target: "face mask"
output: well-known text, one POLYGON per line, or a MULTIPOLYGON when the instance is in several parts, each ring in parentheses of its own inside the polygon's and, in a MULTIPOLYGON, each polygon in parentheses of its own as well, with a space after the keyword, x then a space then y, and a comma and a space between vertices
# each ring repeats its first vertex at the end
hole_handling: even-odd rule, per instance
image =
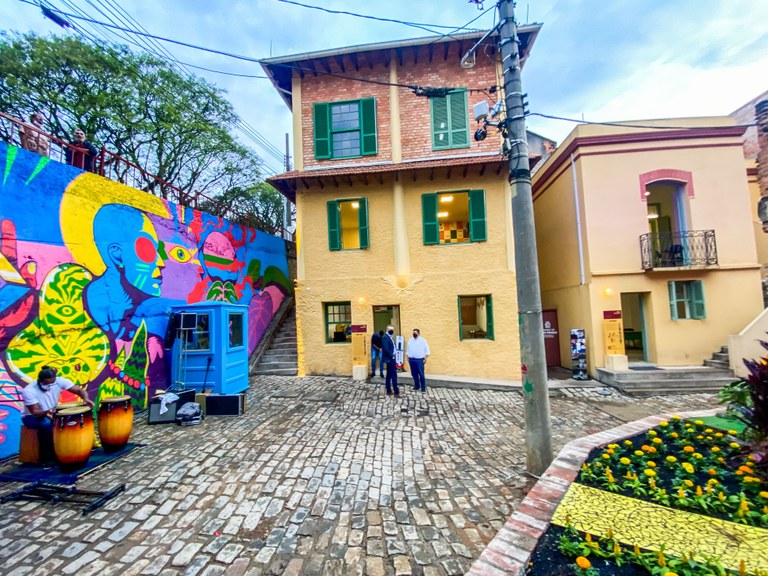
POLYGON ((42 391, 46 392, 50 390, 52 387, 52 385, 48 385, 41 383, 43 382, 38 382, 38 385, 42 391))
POLYGON ((418 338, 419 334, 415 332, 414 331, 413 336, 414 338, 418 338))
POLYGON ((388 334, 391 335, 395 334, 394 333, 394 330, 388 330, 388 334))

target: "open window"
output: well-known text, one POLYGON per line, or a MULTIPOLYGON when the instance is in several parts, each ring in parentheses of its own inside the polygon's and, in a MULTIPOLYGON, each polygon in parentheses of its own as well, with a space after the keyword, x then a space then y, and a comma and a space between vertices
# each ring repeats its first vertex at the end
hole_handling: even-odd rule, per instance
POLYGON ((471 339, 494 339, 494 330, 492 300, 491 295, 477 295, 473 296, 458 296, 460 340, 471 339))
POLYGON ((328 201, 327 206, 329 249, 332 251, 365 249, 369 247, 368 221, 367 199, 363 198, 328 201))
POLYGON ((486 221, 485 190, 460 191, 435 193, 422 195, 423 240, 425 244, 450 244, 486 241, 487 237, 486 221))

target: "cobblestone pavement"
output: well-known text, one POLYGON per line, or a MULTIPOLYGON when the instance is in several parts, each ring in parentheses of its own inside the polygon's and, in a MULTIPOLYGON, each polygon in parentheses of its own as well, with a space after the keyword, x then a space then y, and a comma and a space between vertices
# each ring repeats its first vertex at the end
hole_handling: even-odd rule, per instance
MULTIPOLYGON (((385 395, 382 386, 336 378, 258 377, 249 393, 246 414, 240 417, 209 417, 200 426, 150 425, 136 421, 132 441, 147 445, 82 478, 78 488, 104 490, 125 481, 127 491, 87 517, 67 503, 10 502, 0 506, 0 573, 10 576, 27 574, 100 575, 332 575, 343 574, 444 576, 464 573, 533 482, 522 470, 525 463, 522 396, 517 392, 430 388, 425 396, 407 389, 399 400, 385 395)), ((594 387, 559 393, 550 400, 554 440, 557 449, 573 438, 621 424, 621 411, 631 408, 649 413, 712 407, 716 400, 708 394, 631 399, 594 387)), ((0 496, 21 485, 0 483, 0 496)))

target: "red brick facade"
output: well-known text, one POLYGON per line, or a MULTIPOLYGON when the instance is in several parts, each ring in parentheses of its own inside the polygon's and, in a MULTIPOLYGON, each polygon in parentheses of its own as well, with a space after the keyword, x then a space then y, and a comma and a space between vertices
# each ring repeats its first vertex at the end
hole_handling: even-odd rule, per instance
MULTIPOLYGON (((451 87, 487 90, 497 84, 495 56, 478 51, 476 67, 464 70, 459 64, 463 53, 470 46, 457 43, 446 43, 438 48, 427 46, 396 51, 392 50, 367 53, 359 59, 346 55, 333 62, 326 62, 325 73, 305 74, 301 80, 302 94, 301 114, 302 130, 302 146, 305 168, 323 165, 336 166, 388 162, 392 161, 392 133, 390 93, 390 60, 397 57, 397 84, 439 87, 451 87), (314 154, 313 106, 315 102, 338 102, 373 97, 376 101, 378 154, 355 158, 318 160, 314 154), (384 83, 378 84, 355 81, 349 78, 362 78, 384 83)), ((402 149, 403 160, 423 159, 483 153, 500 152, 500 140, 491 128, 488 138, 480 143, 471 138, 477 126, 472 115, 472 106, 485 98, 491 107, 494 102, 485 94, 478 92, 468 92, 468 106, 469 146, 464 148, 432 150, 430 98, 416 96, 409 88, 397 88, 399 101, 402 149)))

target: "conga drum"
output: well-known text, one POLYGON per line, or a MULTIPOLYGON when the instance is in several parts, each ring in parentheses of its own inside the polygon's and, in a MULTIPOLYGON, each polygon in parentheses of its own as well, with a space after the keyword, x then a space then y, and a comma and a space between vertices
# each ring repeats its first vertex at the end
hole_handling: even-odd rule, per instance
POLYGON ((86 464, 93 447, 94 435, 94 427, 92 411, 88 406, 81 406, 61 409, 55 412, 53 426, 53 441, 55 455, 62 469, 74 470, 80 468, 86 464))
POLYGON ((130 395, 102 398, 100 404, 98 412, 98 430, 104 452, 114 452, 122 449, 127 443, 132 431, 133 419, 133 408, 130 395))

